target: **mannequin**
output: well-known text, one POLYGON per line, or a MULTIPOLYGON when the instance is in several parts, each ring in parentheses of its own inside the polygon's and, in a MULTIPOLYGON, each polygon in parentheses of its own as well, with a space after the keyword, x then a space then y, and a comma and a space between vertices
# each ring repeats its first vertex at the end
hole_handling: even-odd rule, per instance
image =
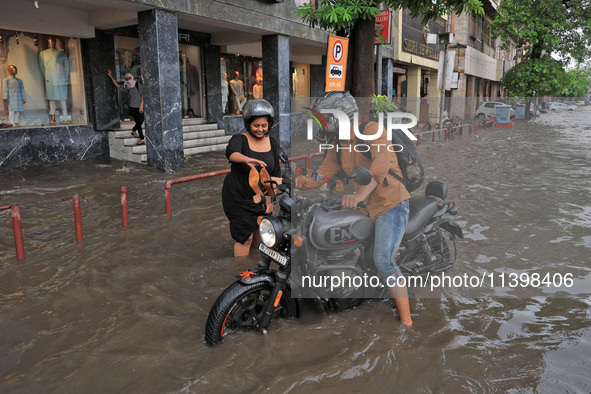
POLYGON ((51 118, 51 122, 55 124, 56 104, 57 100, 59 102, 63 116, 68 116, 67 104, 69 69, 69 61, 67 56, 64 51, 57 48, 56 39, 51 36, 48 40, 48 48, 40 52, 39 57, 39 66, 42 74, 45 80, 45 86, 46 98, 49 102, 49 113, 51 118))
POLYGON ((7 69, 10 76, 3 81, 3 96, 4 102, 8 103, 9 117, 9 123, 15 127, 19 125, 19 120, 21 112, 24 110, 23 106, 26 102, 26 99, 23 81, 15 76, 18 71, 16 65, 9 65, 7 69))
POLYGON ((226 113, 226 105, 228 101, 229 90, 228 85, 228 79, 227 81, 228 76, 227 72, 223 72, 223 76, 221 81, 222 89, 222 113, 226 113))
POLYGON ((246 104, 247 99, 245 98, 244 87, 243 82, 239 79, 240 75, 238 71, 235 71, 234 79, 230 80, 230 91, 232 95, 232 99, 236 106, 236 114, 241 114, 243 106, 246 104))
POLYGON ((263 97, 263 91, 262 78, 258 78, 257 76, 256 80, 256 84, 253 87, 253 97, 256 99, 262 99, 263 97))

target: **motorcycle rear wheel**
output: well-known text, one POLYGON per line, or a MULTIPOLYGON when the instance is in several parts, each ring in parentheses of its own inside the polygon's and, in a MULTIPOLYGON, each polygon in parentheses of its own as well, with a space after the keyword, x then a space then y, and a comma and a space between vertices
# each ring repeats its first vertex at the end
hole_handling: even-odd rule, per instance
MULTIPOLYGON (((205 340, 208 345, 213 346, 219 345, 227 335, 240 331, 258 329, 265 307, 273 288, 268 282, 260 282, 249 285, 235 282, 226 289, 218 298, 212 307, 207 320, 205 332, 205 340)), ((289 289, 284 289, 279 305, 275 309, 273 318, 279 317, 288 318, 296 316, 296 311, 289 289)))

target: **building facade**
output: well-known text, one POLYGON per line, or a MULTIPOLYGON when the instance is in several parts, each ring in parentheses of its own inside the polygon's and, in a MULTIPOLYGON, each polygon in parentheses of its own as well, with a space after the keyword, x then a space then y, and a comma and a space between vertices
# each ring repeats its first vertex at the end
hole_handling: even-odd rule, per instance
POLYGON ((319 94, 325 85, 322 58, 326 52, 327 32, 310 28, 295 16, 298 1, 274 2, 263 0, 198 1, 122 0, 115 2, 108 0, 49 0, 16 2, 1 0, 0 5, 0 81, 9 78, 8 65, 15 65, 18 70, 17 77, 23 82, 26 98, 17 127, 8 122, 10 112, 7 105, 0 109, 0 173, 29 164, 109 157, 107 130, 117 129, 127 112, 124 100, 105 73, 110 68, 117 81, 123 81, 123 75, 129 71, 143 84, 144 96, 147 163, 166 172, 178 171, 183 163, 182 120, 188 118, 198 118, 210 123, 216 123, 230 134, 242 129, 241 108, 248 99, 263 97, 275 105, 276 118, 273 133, 284 142, 288 141, 291 98, 319 94))

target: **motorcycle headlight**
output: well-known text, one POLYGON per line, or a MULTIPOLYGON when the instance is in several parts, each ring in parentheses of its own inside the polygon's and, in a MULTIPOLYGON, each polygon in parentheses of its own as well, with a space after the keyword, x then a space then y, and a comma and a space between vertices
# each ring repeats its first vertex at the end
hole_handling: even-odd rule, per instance
POLYGON ((277 218, 273 217, 270 217, 262 219, 259 225, 259 231, 263 244, 269 248, 273 248, 279 245, 282 237, 282 227, 281 223, 277 218))

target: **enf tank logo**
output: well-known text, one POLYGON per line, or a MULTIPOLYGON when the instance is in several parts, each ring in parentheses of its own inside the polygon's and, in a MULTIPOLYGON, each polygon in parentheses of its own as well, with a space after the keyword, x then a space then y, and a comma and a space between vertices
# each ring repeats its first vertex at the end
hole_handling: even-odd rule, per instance
MULTIPOLYGON (((310 115, 312 119, 308 119, 307 124, 307 140, 313 140, 313 121, 315 121, 322 131, 335 133, 338 129, 338 140, 343 140, 347 141, 351 140, 351 121, 345 112, 335 109, 322 109, 318 112, 310 108, 305 108, 311 111, 310 115), (322 116, 326 114, 329 116, 322 116)), ((410 113, 392 112, 388 112, 386 116, 386 126, 387 140, 391 142, 393 130, 398 129, 402 131, 411 141, 418 141, 409 129, 417 125, 417 117, 410 113), (409 122, 402 122, 405 120, 409 120, 409 122)), ((374 141, 381 137, 384 131, 384 113, 379 113, 377 122, 379 127, 376 133, 372 135, 364 134, 359 131, 359 114, 355 111, 352 122, 354 134, 358 140, 367 141, 374 141)), ((399 152, 404 148, 398 144, 384 145, 386 144, 358 144, 346 146, 336 144, 337 150, 353 150, 357 152, 368 152, 371 146, 377 147, 378 151, 383 147, 392 152, 399 152)), ((328 143, 324 144, 320 144, 320 151, 327 150, 335 148, 335 145, 328 143)))

